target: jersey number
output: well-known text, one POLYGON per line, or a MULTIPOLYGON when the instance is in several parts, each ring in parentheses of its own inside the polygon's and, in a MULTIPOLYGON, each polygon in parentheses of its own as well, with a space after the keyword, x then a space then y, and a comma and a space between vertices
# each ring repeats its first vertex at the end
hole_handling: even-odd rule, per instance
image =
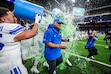
POLYGON ((0 49, 1 51, 4 46, 4 44, 0 43, 0 49))
MULTIPOLYGON (((0 49, 1 51, 4 46, 4 44, 0 43, 0 49)), ((0 38, 2 38, 2 34, 0 34, 0 38)))

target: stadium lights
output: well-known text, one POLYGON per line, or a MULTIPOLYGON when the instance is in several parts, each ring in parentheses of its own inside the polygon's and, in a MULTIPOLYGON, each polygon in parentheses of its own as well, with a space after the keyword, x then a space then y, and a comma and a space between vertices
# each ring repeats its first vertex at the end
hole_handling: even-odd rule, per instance
POLYGON ((90 0, 87 0, 87 2, 90 2, 90 0))
POLYGON ((77 0, 72 0, 73 3, 77 2, 75 1, 77 0))

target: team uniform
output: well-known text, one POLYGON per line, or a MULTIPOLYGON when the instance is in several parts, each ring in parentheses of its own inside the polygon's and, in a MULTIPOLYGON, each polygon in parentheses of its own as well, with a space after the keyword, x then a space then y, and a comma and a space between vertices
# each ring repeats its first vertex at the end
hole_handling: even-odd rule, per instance
MULTIPOLYGON (((49 65, 49 74, 53 74, 54 71, 56 67, 57 66, 63 61, 61 53, 61 49, 59 48, 53 48, 45 46, 44 55, 49 65)), ((47 44, 48 43, 50 42, 56 44, 61 44, 62 39, 61 34, 59 30, 53 27, 53 24, 50 24, 44 35, 43 43, 47 44)))
MULTIPOLYGON (((46 43, 51 42, 55 44, 61 44, 62 38, 61 39, 61 34, 58 30, 53 27, 51 28, 50 28, 45 32, 44 37, 43 43, 48 44, 46 43)), ((52 48, 45 46, 45 49, 44 54, 46 59, 49 60, 54 60, 60 57, 61 55, 61 49, 59 48, 52 48)))
MULTIPOLYGON (((88 58, 92 56, 93 55, 97 55, 97 53, 98 55, 97 50, 94 45, 95 41, 93 37, 91 35, 90 37, 89 35, 88 40, 86 44, 85 48, 88 49, 89 53, 88 57, 87 55, 88 58)), ((94 37, 98 38, 98 36, 96 36, 94 37)))
POLYGON ((24 27, 18 24, 6 23, 1 23, 0 26, 0 74, 28 74, 26 69, 22 63, 21 57, 20 42, 14 42, 14 37, 23 32, 25 29, 24 27))

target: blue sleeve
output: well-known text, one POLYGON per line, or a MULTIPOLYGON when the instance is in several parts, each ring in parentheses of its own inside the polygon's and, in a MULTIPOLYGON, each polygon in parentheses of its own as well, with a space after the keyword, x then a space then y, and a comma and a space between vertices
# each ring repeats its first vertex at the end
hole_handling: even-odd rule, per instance
POLYGON ((47 30, 44 35, 43 42, 43 43, 47 44, 47 43, 52 41, 52 38, 49 30, 47 30))

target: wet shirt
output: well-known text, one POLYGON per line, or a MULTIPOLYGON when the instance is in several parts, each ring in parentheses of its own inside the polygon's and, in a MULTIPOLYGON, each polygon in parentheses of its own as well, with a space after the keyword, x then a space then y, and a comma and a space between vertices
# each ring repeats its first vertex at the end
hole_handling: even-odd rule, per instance
MULTIPOLYGON (((48 43, 50 42, 54 44, 61 44, 62 38, 61 39, 61 34, 59 30, 55 28, 51 25, 51 27, 47 29, 44 35, 43 43, 47 44, 48 43)), ((54 60, 58 59, 61 55, 61 49, 59 48, 53 48, 45 46, 44 55, 47 60, 54 60)))

